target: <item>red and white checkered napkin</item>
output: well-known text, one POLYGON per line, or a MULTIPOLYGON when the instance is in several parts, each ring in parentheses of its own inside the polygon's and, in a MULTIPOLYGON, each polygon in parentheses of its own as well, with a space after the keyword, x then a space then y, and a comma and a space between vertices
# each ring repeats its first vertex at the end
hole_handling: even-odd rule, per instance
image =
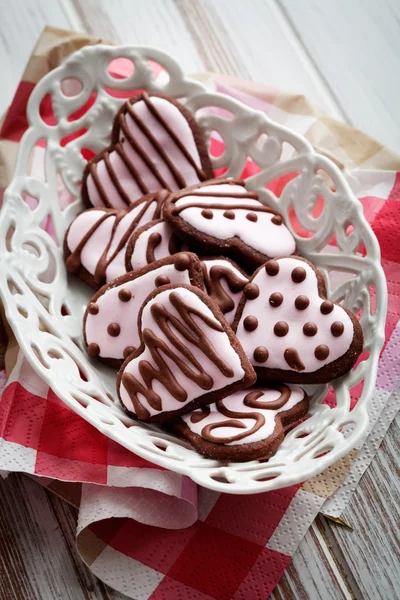
POLYGON ((23 472, 43 478, 42 483, 70 501, 80 504, 77 545, 82 558, 95 574, 107 583, 136 600, 159 600, 229 598, 266 598, 274 587, 322 503, 323 499, 295 486, 282 490, 254 496, 231 496, 200 489, 188 478, 162 469, 136 456, 103 435, 65 406, 36 374, 19 352, 16 364, 3 392, 0 404, 0 469, 23 472), (83 482, 80 495, 75 482, 83 482), (60 480, 72 483, 62 485, 53 480, 60 480))
MULTIPOLYGON (((253 496, 220 495, 197 487, 191 480, 153 465, 129 452, 104 436, 66 407, 36 374, 11 343, 8 353, 14 366, 0 400, 0 470, 24 472, 36 477, 45 486, 80 507, 77 534, 77 547, 83 559, 93 572, 105 582, 136 600, 259 600, 267 598, 275 586, 299 543, 319 510, 338 516, 374 454, 400 404, 400 398, 396 393, 400 372, 399 354, 400 274, 397 238, 400 225, 400 173, 400 159, 362 134, 337 123, 314 109, 304 98, 236 81, 235 88, 213 78, 209 85, 266 112, 271 118, 302 133, 323 152, 351 169, 347 175, 349 183, 364 205, 365 212, 379 240, 389 288, 389 308, 385 343, 379 368, 376 393, 370 407, 370 428, 359 448, 326 472, 303 485, 253 496), (388 168, 392 171, 357 170, 359 166, 388 168)), ((26 69, 31 79, 21 82, 0 134, 0 195, 7 182, 10 160, 15 155, 21 136, 27 125, 25 114, 27 99, 39 77, 34 68, 38 61, 31 61, 26 69)), ((37 49, 53 31, 47 29, 37 49)), ((244 176, 251 174, 254 165, 248 164, 244 176)), ((219 153, 218 140, 213 140, 215 153, 219 153)), ((278 180, 276 192, 287 182, 278 180)), ((38 156, 44 150, 37 147, 38 156)), ((0 385, 6 381, 3 373, 0 385)))

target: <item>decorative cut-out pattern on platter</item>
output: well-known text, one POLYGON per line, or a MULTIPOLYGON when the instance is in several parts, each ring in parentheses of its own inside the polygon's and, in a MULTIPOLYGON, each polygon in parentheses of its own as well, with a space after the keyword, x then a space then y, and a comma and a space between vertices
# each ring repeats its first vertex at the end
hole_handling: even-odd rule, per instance
POLYGON ((209 92, 200 84, 185 77, 177 63, 166 54, 152 48, 95 46, 82 49, 45 77, 33 90, 28 105, 29 128, 21 142, 13 180, 6 193, 0 217, 0 288, 7 315, 21 347, 32 366, 66 404, 102 432, 144 458, 177 472, 184 473, 203 486, 226 492, 249 494, 280 488, 310 478, 325 469, 353 448, 368 424, 367 404, 373 393, 386 313, 387 296, 378 243, 363 214, 361 205, 353 195, 337 167, 330 161, 317 153, 305 138, 271 121, 262 113, 224 95, 209 92), (288 433, 278 452, 267 462, 221 464, 202 457, 184 443, 151 427, 133 421, 124 414, 116 401, 115 372, 90 360, 82 347, 82 316, 91 291, 80 279, 67 277, 62 254, 62 239, 69 224, 82 208, 79 198, 82 172, 86 160, 109 143, 113 116, 123 101, 144 88, 158 91, 182 99, 193 113, 209 139, 212 133, 222 151, 213 160, 214 169, 229 176, 240 176, 249 160, 253 174, 246 179, 246 187, 259 193, 262 200, 281 212, 296 238, 300 253, 324 271, 330 297, 358 313, 365 337, 363 360, 347 375, 329 385, 315 387, 309 418, 288 433), (33 148, 40 141, 43 157, 43 176, 29 176, 33 148), (115 77, 119 57, 133 64, 125 78, 115 77), (154 64, 163 67, 161 77, 154 78, 154 64))

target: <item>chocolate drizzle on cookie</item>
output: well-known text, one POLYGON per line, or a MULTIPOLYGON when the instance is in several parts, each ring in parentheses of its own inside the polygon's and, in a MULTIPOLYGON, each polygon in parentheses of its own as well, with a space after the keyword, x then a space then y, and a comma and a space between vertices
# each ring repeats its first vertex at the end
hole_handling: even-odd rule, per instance
POLYGON ((176 401, 184 403, 188 397, 187 391, 181 386, 171 369, 171 362, 175 363, 176 368, 203 390, 211 390, 214 384, 214 380, 195 356, 189 349, 189 345, 193 345, 216 366, 221 374, 228 379, 234 377, 234 372, 227 362, 218 354, 207 334, 207 330, 201 327, 197 321, 201 320, 206 327, 214 331, 223 332, 223 328, 217 320, 208 316, 201 311, 187 304, 178 292, 173 291, 169 295, 169 301, 180 317, 168 310, 164 304, 156 302, 150 306, 150 311, 153 319, 167 340, 165 341, 149 328, 145 328, 142 333, 143 346, 149 350, 154 363, 138 359, 138 368, 143 384, 127 370, 122 375, 122 384, 128 393, 133 405, 135 413, 141 420, 149 418, 149 412, 140 401, 140 396, 144 397, 150 406, 157 411, 163 411, 162 395, 153 390, 153 381, 157 380, 169 393, 176 401), (175 329, 179 336, 172 330, 175 329), (165 356, 169 359, 167 363, 165 356))
POLYGON ((202 421, 205 418, 210 414, 210 407, 207 405, 198 410, 198 411, 193 412, 190 418, 191 422, 195 424, 202 421))
MULTIPOLYGON (((167 195, 166 190, 162 190, 156 194, 152 194, 142 199, 131 206, 128 211, 112 209, 92 209, 95 211, 101 211, 102 215, 84 234, 76 248, 66 257, 66 266, 68 271, 74 273, 78 272, 83 266, 81 260, 82 251, 87 243, 105 221, 111 217, 114 221, 108 241, 98 259, 93 276, 94 283, 100 287, 106 280, 106 272, 108 267, 120 252, 126 247, 129 240, 137 228, 141 226, 141 222, 144 217, 148 219, 158 218, 161 212, 161 208, 167 195), (121 236, 115 248, 110 252, 113 242, 114 237, 119 235, 118 229, 123 226, 123 220, 129 218, 130 211, 137 211, 137 213, 121 236)), ((70 227, 78 225, 81 215, 78 216, 70 227)), ((67 249, 70 249, 67 241, 67 249)), ((68 242, 68 232, 66 239, 68 242)))
POLYGON ((156 260, 155 255, 155 249, 160 245, 162 241, 162 237, 160 233, 158 232, 154 232, 152 233, 151 233, 148 239, 146 250, 146 262, 149 264, 155 261, 156 260))
POLYGON ((211 219, 213 214, 212 210, 219 210, 223 211, 223 216, 229 220, 234 220, 236 216, 236 210, 247 210, 246 218, 250 224, 258 222, 258 217, 257 213, 271 213, 271 219, 277 218, 283 222, 282 217, 269 207, 262 204, 258 199, 258 193, 247 191, 243 184, 243 180, 226 180, 220 179, 207 182, 193 189, 184 190, 176 195, 175 204, 171 211, 171 216, 177 216, 183 211, 194 208, 202 209, 200 214, 207 219, 211 219), (211 186, 215 187, 221 185, 230 185, 236 188, 231 194, 227 191, 222 192, 210 190, 211 186), (185 198, 194 199, 193 201, 190 200, 186 203, 182 202, 185 198), (210 202, 208 198, 215 198, 215 202, 210 202), (239 185, 243 191, 237 192, 239 185), (220 197, 221 201, 217 201, 220 197))
POLYGON ((304 364, 303 364, 297 351, 295 348, 289 348, 285 350, 284 354, 284 358, 289 367, 295 371, 299 372, 304 370, 305 368, 304 364))
MULTIPOLYGON (((223 400, 218 400, 215 406, 218 413, 226 417, 226 420, 219 420, 213 423, 209 423, 204 426, 201 431, 201 437, 206 441, 218 444, 227 444, 245 439, 258 431, 265 424, 266 419, 262 412, 233 411, 226 407, 223 400), (236 435, 224 436, 217 436, 213 435, 214 430, 222 428, 229 428, 246 429, 236 435), (241 420, 242 419, 255 421, 251 427, 241 420)), ((265 398, 264 392, 259 390, 254 390, 246 394, 243 398, 243 405, 257 410, 269 410, 274 411, 282 409, 290 399, 291 391, 289 387, 283 384, 277 384, 272 388, 280 393, 279 397, 275 400, 271 401, 260 401, 260 398, 265 398)), ((210 410, 207 406, 209 412, 201 414, 194 412, 191 416, 191 422, 196 423, 200 422, 210 415, 210 410)))
POLYGON ((176 101, 160 94, 145 92, 125 103, 117 114, 114 124, 111 146, 96 156, 87 166, 83 184, 85 197, 90 201, 90 196, 87 184, 87 177, 91 178, 103 206, 112 207, 116 204, 107 193, 103 178, 99 173, 98 164, 103 161, 109 182, 112 184, 112 192, 117 194, 119 202, 129 206, 131 202, 130 187, 126 185, 118 172, 120 165, 127 171, 143 195, 155 190, 154 181, 160 187, 171 191, 185 187, 197 181, 201 182, 212 177, 212 169, 201 132, 189 111, 176 101), (190 128, 196 150, 194 154, 186 147, 178 132, 174 130, 163 115, 163 106, 156 107, 155 98, 160 98, 165 103, 172 104, 179 111, 185 133, 190 136, 188 128, 190 128), (152 119, 158 125, 152 129, 150 118, 147 123, 138 107, 144 104, 152 119), (176 186, 171 186, 165 173, 170 173, 176 186), (193 174, 190 180, 185 179, 184 173, 189 171, 193 174), (174 149, 174 153, 170 155, 167 145, 174 149), (135 134, 135 130, 140 132, 140 136, 135 134), (169 144, 164 143, 167 139, 169 144))
POLYGON ((150 222, 138 229, 132 236, 127 246, 126 257, 126 267, 127 271, 139 269, 159 259, 178 253, 182 250, 184 243, 176 234, 165 221, 160 219, 150 222))
POLYGON ((232 269, 225 265, 213 264, 209 270, 203 261, 202 266, 203 275, 206 289, 208 294, 216 303, 224 314, 229 312, 234 309, 235 303, 231 296, 226 290, 222 284, 222 280, 224 280, 232 294, 237 294, 242 291, 248 282, 248 280, 243 277, 239 277, 237 273, 232 269))

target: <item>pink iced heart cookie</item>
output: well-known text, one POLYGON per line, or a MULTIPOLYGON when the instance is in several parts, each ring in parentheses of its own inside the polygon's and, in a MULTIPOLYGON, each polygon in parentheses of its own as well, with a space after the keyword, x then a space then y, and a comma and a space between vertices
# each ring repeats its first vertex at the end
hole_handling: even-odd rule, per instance
POLYGON ((179 253, 155 262, 137 271, 128 273, 119 277, 101 288, 92 298, 87 307, 84 317, 84 339, 89 355, 96 357, 103 362, 114 367, 120 367, 124 359, 140 346, 140 340, 137 320, 140 309, 147 296, 160 286, 171 284, 190 284, 203 289, 203 278, 201 264, 197 256, 191 253, 179 253))
POLYGON ((255 368, 258 376, 258 381, 281 380, 294 383, 325 383, 344 374, 353 366, 362 350, 363 342, 362 330, 355 316, 348 310, 326 299, 326 288, 322 273, 306 260, 298 257, 287 257, 269 261, 257 270, 244 290, 243 297, 240 302, 233 326, 239 340, 255 368))
POLYGON ((248 388, 255 380, 255 373, 231 329, 214 303, 196 287, 185 285, 169 285, 156 290, 146 299, 138 319, 141 345, 136 352, 129 356, 118 373, 117 388, 120 400, 129 413, 141 420, 149 422, 161 422, 222 398, 238 390, 248 388))
POLYGON ((76 217, 67 230, 64 242, 64 254, 68 271, 76 273, 85 281, 94 288, 98 288, 105 283, 126 272, 125 265, 126 261, 125 256, 127 244, 134 231, 149 221, 159 217, 167 192, 163 190, 155 194, 151 194, 142 198, 136 202, 127 210, 104 209, 100 208, 87 210, 76 217))
POLYGON ((222 257, 202 257, 202 263, 205 286, 207 293, 219 307, 229 324, 231 325, 233 321, 238 303, 242 296, 243 289, 249 281, 249 277, 238 265, 228 258, 222 257))
POLYGON ((208 458, 219 460, 244 461, 270 457, 284 440, 284 427, 293 423, 304 417, 308 411, 309 400, 304 391, 296 385, 276 383, 268 387, 256 387, 249 390, 235 392, 224 399, 184 415, 171 425, 174 432, 190 442, 197 451, 208 458))
POLYGON ((171 195, 165 202, 163 213, 164 217, 182 238, 201 248, 207 247, 207 252, 220 253, 231 257, 244 266, 257 267, 270 258, 284 256, 295 253, 296 247, 294 238, 283 222, 282 216, 260 202, 257 194, 246 190, 243 181, 230 179, 216 179, 192 187, 171 195))
POLYGON ((115 118, 112 134, 112 142, 110 146, 95 156, 88 164, 84 172, 82 184, 82 197, 86 206, 117 208, 126 208, 137 199, 146 194, 157 191, 162 188, 175 191, 213 177, 213 171, 203 135, 191 112, 174 99, 158 93, 145 92, 124 103, 115 118))
POLYGON ((140 269, 153 262, 174 254, 183 250, 188 250, 187 244, 181 240, 169 224, 162 219, 159 219, 148 223, 139 229, 131 236, 126 252, 126 270, 128 271, 140 269))

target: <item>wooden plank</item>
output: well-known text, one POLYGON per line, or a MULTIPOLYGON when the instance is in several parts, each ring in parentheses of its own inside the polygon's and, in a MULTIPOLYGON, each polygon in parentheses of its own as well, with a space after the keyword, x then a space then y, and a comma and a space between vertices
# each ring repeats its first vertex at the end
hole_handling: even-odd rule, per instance
POLYGON ((265 0, 252 0, 251 4, 238 0, 205 0, 201 3, 190 0, 175 0, 197 44, 209 70, 240 77, 306 95, 317 105, 340 120, 345 117, 332 97, 323 80, 294 34, 279 6, 275 1, 265 0))
POLYGON ((179 60, 185 70, 191 72, 204 70, 204 64, 177 8, 172 0, 153 0, 149 2, 122 0, 74 0, 73 4, 80 20, 83 24, 88 33, 124 44, 139 44, 158 47, 168 52, 179 60))
POLYGON ((285 600, 292 597, 301 600, 327 598, 334 600, 349 596, 366 600, 395 600, 399 599, 400 581, 400 551, 399 542, 400 520, 399 440, 400 436, 400 413, 391 426, 373 461, 361 480, 360 484, 343 514, 343 519, 353 527, 353 531, 319 516, 304 538, 275 590, 271 596, 272 600, 285 600))
POLYGON ((278 0, 285 11, 287 17, 316 66, 323 75, 328 86, 350 122, 394 150, 400 151, 400 87, 397 82, 400 71, 400 3, 396 0, 329 0, 278 0))
POLYGON ((21 475, 11 475, 5 480, 0 479, 0 545, 0 598, 7 600, 19 599, 24 600, 54 600, 55 598, 63 600, 104 600, 111 597, 106 594, 104 585, 95 578, 80 560, 74 548, 75 515, 73 509, 30 479, 21 475))
POLYGON ((41 32, 45 25, 67 29, 71 26, 58 0, 36 0, 32 3, 28 0, 0 0, 0 50, 1 72, 0 101, 0 115, 5 111, 11 101, 33 48, 41 32))
POLYGON ((363 477, 348 506, 343 514, 343 519, 354 527, 354 532, 342 527, 332 526, 325 521, 324 532, 328 542, 334 550, 336 558, 340 564, 347 564, 355 579, 360 591, 360 596, 367 600, 381 598, 388 600, 399 598, 400 584, 400 546, 399 542, 400 522, 400 485, 399 474, 400 454, 399 450, 400 428, 400 414, 392 424, 375 458, 363 477))
POLYGON ((286 600, 291 597, 300 600, 321 599, 329 598, 329 600, 349 600, 354 597, 342 569, 339 569, 332 554, 327 546, 325 539, 320 533, 318 525, 314 523, 304 538, 271 596, 271 600, 286 600))

